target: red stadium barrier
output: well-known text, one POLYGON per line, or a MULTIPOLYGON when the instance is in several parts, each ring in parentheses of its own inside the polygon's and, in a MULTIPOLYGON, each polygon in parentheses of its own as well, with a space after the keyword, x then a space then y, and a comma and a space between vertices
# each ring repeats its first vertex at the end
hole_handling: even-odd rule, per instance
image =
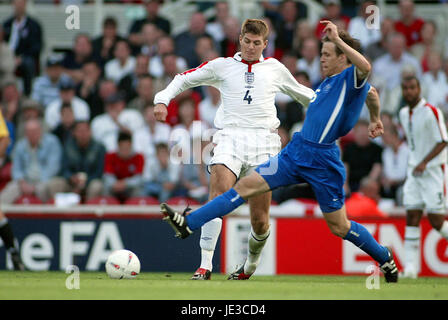
MULTIPOLYGON (((314 218, 279 218, 271 218, 271 228, 270 245, 266 244, 260 266, 261 274, 331 274, 335 275, 366 274, 369 266, 375 263, 370 257, 351 243, 334 236, 330 231, 324 219, 314 218)), ((247 251, 247 236, 250 226, 248 218, 230 216, 224 219, 222 237, 221 272, 227 272, 232 271, 236 264, 243 262, 247 251)), ((421 276, 448 276, 448 242, 440 236, 438 232, 432 229, 427 219, 423 219, 421 226, 421 276)), ((394 252, 398 267, 401 271, 404 257, 404 240, 405 218, 399 218, 364 218, 356 220, 365 226, 381 244, 391 246, 394 252)))

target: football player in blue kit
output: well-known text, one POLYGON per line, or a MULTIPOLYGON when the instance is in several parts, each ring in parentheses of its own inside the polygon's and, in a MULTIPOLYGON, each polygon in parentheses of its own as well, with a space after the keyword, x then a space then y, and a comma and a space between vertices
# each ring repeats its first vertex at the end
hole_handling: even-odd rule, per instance
MULTIPOLYGON (((355 48, 359 48, 359 42, 343 31, 338 31, 337 26, 329 21, 321 21, 326 25, 321 54, 321 64, 323 73, 326 77, 315 92, 315 97, 310 101, 302 131, 294 134, 292 140, 279 154, 260 165, 248 176, 241 179, 229 190, 186 216, 175 211, 164 203, 160 206, 166 220, 173 228, 179 238, 185 238, 208 221, 231 212, 251 197, 279 187, 306 182, 312 187, 324 217, 332 233, 354 244, 378 262, 387 282, 397 282, 398 272, 390 249, 379 244, 365 227, 347 218, 345 207, 345 196, 343 187, 346 176, 344 166, 340 158, 340 151, 335 141, 349 132, 358 120, 362 107, 366 101, 370 114, 369 134, 372 139, 384 133, 379 113, 379 101, 376 94, 368 94, 375 89, 366 81, 372 66, 355 48)), ((249 253, 246 263, 228 277, 231 279, 240 280, 249 279, 259 262, 260 252, 249 253)))

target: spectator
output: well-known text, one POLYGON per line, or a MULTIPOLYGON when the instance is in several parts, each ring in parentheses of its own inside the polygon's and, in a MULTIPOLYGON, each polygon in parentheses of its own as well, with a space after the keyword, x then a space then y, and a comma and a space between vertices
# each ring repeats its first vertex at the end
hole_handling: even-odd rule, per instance
POLYGON ((211 86, 206 86, 206 96, 199 104, 199 109, 200 119, 207 124, 211 128, 215 127, 214 122, 215 117, 218 110, 221 104, 221 95, 219 90, 211 86))
POLYGON ((138 91, 139 78, 148 75, 149 67, 149 61, 150 61, 149 57, 143 54, 139 54, 136 58, 136 62, 134 72, 129 73, 124 77, 120 81, 118 85, 119 90, 125 93, 126 101, 129 102, 133 99, 137 97, 138 91))
POLYGON ((375 61, 372 68, 373 74, 371 83, 379 88, 382 106, 386 106, 387 110, 395 113, 398 106, 385 99, 387 95, 394 92, 400 86, 402 73, 404 69, 409 67, 414 70, 418 78, 421 78, 421 70, 420 65, 416 58, 405 51, 406 47, 404 35, 395 33, 390 35, 388 41, 388 53, 382 56, 375 61))
POLYGON ((318 39, 322 39, 324 35, 323 31, 326 26, 319 22, 323 20, 328 20, 336 24, 342 24, 342 29, 346 30, 350 22, 350 17, 345 15, 341 14, 341 5, 340 0, 322 0, 325 7, 325 16, 319 20, 315 28, 315 35, 318 39))
MULTIPOLYGON (((102 115, 106 110, 106 100, 110 97, 120 92, 117 87, 117 86, 113 80, 107 79, 102 79, 99 84, 99 96, 98 105, 91 105, 92 112, 98 115, 96 117, 99 115, 102 115)), ((92 115, 91 117, 92 121, 94 118, 92 115)))
POLYGON ((372 61, 374 61, 381 56, 385 55, 388 51, 388 39, 390 34, 394 32, 394 21, 390 18, 384 17, 381 22, 381 26, 380 30, 381 34, 381 38, 377 41, 372 43, 366 47, 365 51, 365 55, 372 61))
MULTIPOLYGON (((154 56, 150 59, 149 66, 149 72, 153 77, 157 78, 161 78, 165 73, 162 61, 164 56, 170 54, 174 54, 175 50, 174 41, 171 37, 167 36, 163 36, 158 39, 157 44, 158 51, 156 56, 154 56)), ((188 69, 187 62, 184 58, 177 56, 176 60, 176 64, 177 70, 184 70, 188 69)))
POLYGON ((175 195, 183 196, 195 199, 196 200, 201 203, 207 202, 208 196, 208 189, 209 181, 210 177, 206 167, 207 167, 205 162, 202 158, 202 153, 207 143, 206 141, 201 141, 200 136, 196 143, 201 144, 201 153, 199 156, 200 162, 198 163, 195 162, 195 155, 193 154, 194 150, 190 155, 189 161, 182 162, 180 172, 180 176, 179 181, 177 187, 175 191, 175 195))
POLYGON ((298 58, 296 54, 294 52, 290 51, 289 52, 285 52, 283 56, 282 57, 281 61, 286 67, 290 72, 292 74, 294 74, 299 71, 297 68, 298 62, 298 58))
POLYGON ((134 70, 136 62, 135 57, 131 56, 131 50, 127 41, 123 40, 119 40, 116 44, 114 52, 114 56, 115 58, 106 63, 105 68, 105 78, 114 80, 118 84, 123 77, 134 70))
POLYGON ((114 58, 114 54, 115 46, 118 41, 124 39, 117 33, 118 25, 117 20, 113 17, 106 17, 103 23, 102 34, 96 38, 92 41, 92 45, 93 55, 101 59, 101 66, 105 66, 103 65, 114 58))
POLYGON ((426 21, 422 28, 421 33, 422 41, 413 45, 411 48, 411 53, 417 58, 421 65, 423 72, 427 72, 429 70, 428 61, 429 55, 434 52, 442 56, 443 54, 443 49, 441 45, 436 41, 437 33, 437 27, 434 21, 426 21))
POLYGON ((187 65, 191 68, 196 67, 194 59, 195 53, 195 48, 197 39, 202 36, 207 34, 205 31, 206 21, 205 16, 200 12, 196 12, 191 15, 189 29, 181 33, 175 37, 175 51, 177 55, 183 57, 187 61, 187 65))
POLYGON ((144 194, 150 196, 154 196, 158 198, 159 202, 165 202, 171 197, 179 180, 180 172, 180 165, 170 161, 170 152, 167 144, 163 143, 156 144, 156 161, 150 165, 145 164, 144 185, 144 194))
POLYGON ((315 37, 313 29, 308 20, 304 19, 305 20, 301 20, 297 21, 292 46, 294 52, 300 52, 303 43, 306 39, 315 37))
POLYGON ((60 83, 60 97, 56 100, 49 104, 45 110, 45 122, 50 129, 53 130, 60 124, 61 120, 61 109, 62 105, 66 105, 70 106, 74 115, 75 120, 82 120, 89 121, 90 117, 90 112, 88 104, 83 100, 76 96, 75 95, 75 83, 69 79, 60 83))
POLYGON ((206 57, 209 51, 214 51, 215 47, 214 48, 215 45, 212 37, 208 36, 209 35, 205 35, 198 38, 196 43, 195 50, 195 56, 193 62, 194 60, 194 67, 197 67, 202 63, 206 61, 206 57))
POLYGON ((206 28, 206 32, 211 35, 216 43, 220 43, 225 37, 224 29, 226 18, 230 17, 229 10, 229 6, 227 1, 217 1, 215 4, 215 16, 212 22, 207 23, 206 28))
POLYGON ((146 164, 152 163, 155 159, 156 155, 155 145, 159 143, 163 143, 168 144, 170 137, 171 127, 165 123, 160 122, 156 121, 154 114, 154 106, 152 103, 146 105, 143 112, 145 123, 143 127, 136 131, 133 137, 133 147, 135 151, 144 155, 146 164))
POLYGON ((355 126, 353 130, 354 134, 354 141, 346 146, 343 152, 343 161, 346 167, 347 175, 345 188, 347 194, 358 191, 360 186, 360 182, 364 177, 368 177, 374 180, 378 180, 381 173, 381 160, 382 148, 376 144, 372 142, 369 138, 368 130, 369 122, 361 119, 355 126))
POLYGON ((157 41, 158 39, 162 34, 155 24, 153 23, 147 22, 143 24, 141 34, 142 40, 142 44, 140 50, 137 52, 143 54, 149 57, 152 57, 156 55, 158 50, 157 45, 157 41))
POLYGON ((297 63, 297 70, 304 71, 309 75, 311 82, 313 88, 317 88, 318 84, 321 82, 320 61, 319 44, 316 38, 309 38, 304 40, 300 51, 302 59, 301 57, 297 63))
POLYGON ((62 166, 62 174, 66 181, 65 190, 79 194, 88 200, 97 197, 101 196, 103 187, 102 182, 102 178, 104 167, 105 154, 106 154, 104 146, 93 139, 90 124, 86 121, 78 121, 74 124, 73 131, 73 137, 69 139, 64 146, 62 166))
POLYGON ((12 3, 14 12, 12 17, 9 18, 3 23, 4 37, 10 48, 14 52, 15 58, 15 66, 20 75, 23 79, 24 85, 24 92, 26 96, 30 95, 32 88, 32 80, 37 73, 41 49, 42 51, 42 30, 38 21, 28 15, 26 11, 27 0, 13 0, 12 3))
POLYGON ((143 114, 145 106, 153 103, 154 95, 153 84, 153 80, 151 76, 147 74, 148 75, 141 75, 138 80, 137 89, 137 96, 128 104, 128 108, 138 110, 142 114, 143 114))
POLYGON ((18 141, 13 151, 12 160, 12 181, 7 184, 0 196, 1 203, 6 204, 13 204, 21 195, 36 195, 41 201, 45 202, 52 198, 54 194, 63 190, 63 180, 57 176, 61 167, 61 159, 62 153, 61 146, 58 140, 54 135, 47 133, 43 133, 41 125, 38 120, 33 119, 26 122, 25 127, 25 138, 18 141))
POLYGON ((70 103, 63 103, 59 110, 60 114, 60 121, 58 125, 54 128, 53 128, 52 132, 59 140, 62 146, 66 143, 69 138, 71 138, 72 134, 73 127, 76 121, 72 106, 70 103))
POLYGON ((241 24, 237 18, 233 17, 229 17, 225 20, 224 27, 224 31, 225 37, 220 43, 221 56, 226 57, 232 57, 238 51, 239 47, 239 38, 240 34, 241 24))
POLYGON ((281 3, 279 10, 280 17, 275 25, 276 32, 278 36, 277 43, 278 47, 284 51, 288 51, 292 49, 292 47, 296 25, 298 18, 298 8, 296 2, 291 0, 286 0, 281 3))
POLYGON ((425 22, 423 19, 415 16, 415 9, 413 0, 399 0, 400 19, 395 22, 395 30, 405 36, 407 49, 413 46, 413 45, 422 41, 421 34, 422 29, 425 22))
MULTIPOLYGON (((31 120, 40 120, 43 115, 43 107, 37 102, 31 99, 24 99, 24 100, 20 108, 20 111, 18 115, 17 123, 15 133, 16 131, 16 140, 19 140, 23 138, 25 133, 25 123, 31 120)), ((42 131, 47 133, 48 129, 44 123, 41 123, 42 131)))
POLYGON ((268 27, 268 31, 269 31, 267 39, 268 43, 266 47, 263 52, 263 56, 266 57, 273 57, 277 59, 277 60, 281 60, 282 56, 283 56, 284 50, 277 45, 278 40, 278 35, 269 18, 266 17, 262 19, 265 22, 268 27))
POLYGON ((383 167, 381 181, 383 197, 395 199, 397 204, 401 204, 401 192, 398 192, 402 187, 406 178, 408 157, 409 151, 407 144, 400 138, 396 126, 390 126, 385 128, 383 136, 382 136, 385 147, 382 154, 382 165, 383 167))
POLYGON ((362 179, 360 188, 360 192, 354 192, 346 202, 347 215, 354 218, 365 217, 387 217, 387 215, 378 207, 378 203, 380 199, 380 195, 379 192, 380 188, 379 183, 375 180, 367 177, 362 179))
POLYGON ((86 102, 89 107, 90 113, 90 117, 93 118, 99 114, 103 113, 104 109, 102 103, 103 103, 100 96, 101 72, 100 66, 93 59, 84 63, 82 70, 83 76, 81 82, 77 87, 76 94, 79 98, 86 102))
POLYGON ((144 158, 142 154, 134 152, 132 146, 132 135, 126 132, 119 132, 117 144, 118 144, 118 148, 117 152, 109 153, 106 154, 103 180, 104 184, 105 194, 113 196, 124 202, 129 197, 141 196, 142 192, 143 178, 142 178, 144 163, 144 158))
POLYGON ((118 93, 107 98, 106 103, 106 113, 99 115, 92 120, 92 133, 95 140, 102 143, 105 147, 107 152, 115 152, 117 149, 117 139, 119 132, 124 131, 130 134, 134 133, 144 125, 144 121, 140 112, 133 110, 125 109, 125 103, 124 94, 118 93))
MULTIPOLYGON (((381 38, 381 34, 380 30, 372 28, 372 26, 367 26, 367 20, 372 13, 370 10, 367 10, 368 7, 376 5, 376 0, 361 0, 361 4, 359 7, 359 11, 357 16, 351 19, 347 30, 351 36, 359 40, 363 49, 366 49, 370 44, 378 42, 381 38)), ((376 24, 379 21, 375 21, 376 24)))
POLYGON ((60 85, 63 81, 67 81, 69 78, 67 75, 63 74, 62 61, 62 57, 57 55, 51 55, 47 60, 46 74, 37 78, 36 79, 33 86, 32 99, 38 102, 45 108, 52 102, 60 97, 59 89, 60 85))
POLYGON ((1 94, 2 113, 5 121, 10 122, 17 126, 19 117, 24 99, 21 94, 17 87, 16 81, 12 78, 6 80, 3 84, 1 94))
POLYGON ((0 58, 1 56, 0 65, 0 87, 4 86, 5 81, 9 81, 10 79, 14 79, 15 75, 14 76, 15 68, 15 58, 14 53, 8 45, 4 40, 4 35, 3 28, 0 24, 0 58))
POLYGON ((442 60, 440 54, 436 52, 429 53, 428 62, 429 71, 424 73, 422 79, 422 87, 425 88, 426 94, 425 94, 428 98, 428 102, 435 106, 439 108, 444 112, 448 112, 448 83, 447 78, 445 74, 442 70, 442 60))
POLYGON ((171 23, 167 20, 161 17, 158 12, 159 8, 160 0, 144 0, 144 3, 146 11, 146 17, 142 19, 134 21, 131 25, 129 33, 129 40, 132 46, 140 47, 143 41, 142 40, 141 31, 142 27, 145 22, 149 22, 154 24, 167 35, 171 35, 171 23))
POLYGON ((100 61, 99 57, 94 57, 93 52, 92 44, 90 38, 87 34, 78 34, 74 40, 74 44, 73 49, 66 54, 63 60, 62 64, 64 68, 64 72, 67 74, 77 83, 81 82, 83 77, 82 67, 86 62, 91 60, 100 61))

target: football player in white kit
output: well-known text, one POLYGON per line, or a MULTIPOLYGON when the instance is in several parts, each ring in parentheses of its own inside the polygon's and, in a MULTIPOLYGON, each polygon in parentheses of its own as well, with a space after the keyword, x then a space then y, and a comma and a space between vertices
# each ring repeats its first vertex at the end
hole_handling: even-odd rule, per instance
POLYGON ((417 278, 420 258, 420 221, 424 210, 426 210, 430 224, 446 239, 448 239, 448 223, 445 219, 446 207, 446 178, 447 152, 446 148, 448 140, 447 130, 445 124, 443 114, 440 110, 427 102, 421 95, 421 90, 419 80, 413 76, 402 79, 402 89, 403 97, 407 105, 399 111, 399 119, 406 135, 410 150, 408 162, 407 177, 404 187, 404 197, 403 201, 406 208, 405 253, 404 270, 400 276, 404 277, 417 278))
MULTIPOLYGON (((214 121, 215 127, 219 129, 213 137, 214 148, 210 166, 211 171, 209 201, 233 187, 237 180, 251 172, 254 168, 279 152, 281 148, 280 138, 276 131, 280 123, 274 103, 276 92, 286 93, 306 108, 315 94, 313 90, 298 83, 285 66, 274 58, 264 58, 262 54, 267 45, 268 27, 262 20, 248 19, 243 23, 239 40, 241 50, 232 57, 222 57, 203 63, 198 67, 177 75, 165 89, 157 93, 154 99, 155 106, 154 111, 157 120, 165 122, 169 101, 188 88, 206 85, 216 87, 221 93, 222 103, 218 110, 214 121)), ((258 221, 256 217, 267 217, 271 200, 271 192, 249 199, 252 229, 248 238, 248 252, 247 267, 254 270, 258 264, 261 251, 270 233, 268 221, 258 221), (252 214, 257 211, 266 213, 252 214)), ((212 260, 217 240, 221 231, 222 218, 215 218, 201 228, 201 265, 191 279, 204 280, 210 279, 212 268, 212 260)))

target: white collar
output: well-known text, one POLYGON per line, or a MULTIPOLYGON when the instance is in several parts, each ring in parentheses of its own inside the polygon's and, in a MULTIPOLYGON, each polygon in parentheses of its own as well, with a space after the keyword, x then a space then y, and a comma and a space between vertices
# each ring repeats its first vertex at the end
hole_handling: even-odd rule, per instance
MULTIPOLYGON (((243 59, 242 60, 241 53, 242 52, 237 52, 234 56, 233 58, 238 61, 240 62, 247 63, 249 63, 243 59)), ((258 61, 251 62, 254 63, 261 62, 265 60, 262 54, 260 58, 258 61)))

